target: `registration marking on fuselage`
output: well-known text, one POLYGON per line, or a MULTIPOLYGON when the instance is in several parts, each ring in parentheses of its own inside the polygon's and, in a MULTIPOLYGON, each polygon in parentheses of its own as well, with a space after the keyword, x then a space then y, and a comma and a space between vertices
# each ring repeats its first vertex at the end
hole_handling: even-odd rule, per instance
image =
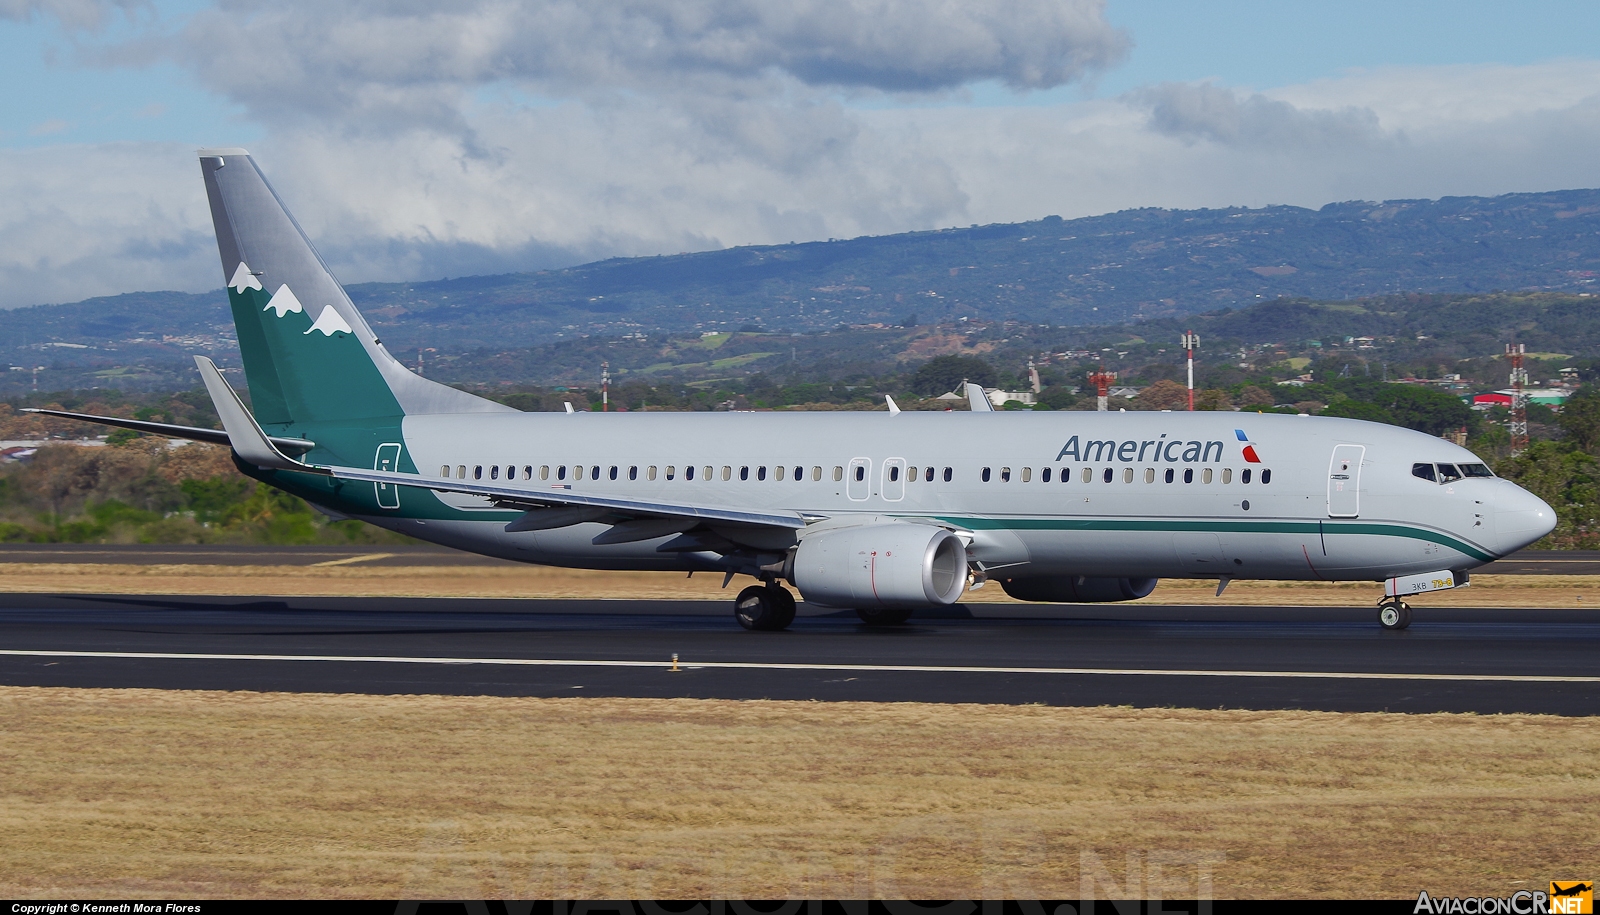
POLYGON ((825 672, 962 673, 1103 676, 1148 676, 1287 679, 1396 680, 1460 682, 1559 683, 1600 683, 1600 676, 1442 674, 1387 672, 1279 671, 1173 669, 838 664, 769 662, 712 662, 585 659, 553 659, 245 654, 148 652, 118 652, 0 649, 0 656, 99 659, 359 663, 380 663, 469 666, 474 665, 538 667, 672 669, 675 665, 684 670, 707 669, 815 671, 825 672))

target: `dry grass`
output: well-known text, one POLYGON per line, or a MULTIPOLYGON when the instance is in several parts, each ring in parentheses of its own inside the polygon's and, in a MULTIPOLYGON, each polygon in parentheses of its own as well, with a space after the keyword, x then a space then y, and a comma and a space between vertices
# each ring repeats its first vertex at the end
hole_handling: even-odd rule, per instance
MULTIPOLYGON (((305 596, 612 598, 647 599, 722 599, 733 594, 720 588, 721 575, 706 573, 690 579, 679 573, 609 572, 522 565, 465 566, 381 566, 344 561, 337 565, 305 566, 153 565, 37 563, 0 564, 0 591, 19 593, 68 593, 305 596)), ((1271 582, 1236 581, 1220 599, 1215 596, 1216 582, 1167 579, 1143 602, 1154 604, 1199 605, 1372 606, 1382 592, 1377 583, 1271 582)), ((1410 601, 1420 607, 1600 607, 1600 576, 1566 575, 1480 575, 1467 588, 1418 596, 1410 601)), ((1024 603, 1008 597, 996 582, 963 597, 964 603, 1024 603)))
POLYGON ((1424 887, 1434 894, 1505 894, 1553 879, 1594 877, 1593 812, 1600 800, 1600 727, 1595 720, 1528 716, 1405 715, 672 700, 456 698, 0 688, 0 897, 88 896, 613 896, 1059 896, 1098 895, 1194 896, 1204 870, 1217 897, 1412 897, 1424 887))

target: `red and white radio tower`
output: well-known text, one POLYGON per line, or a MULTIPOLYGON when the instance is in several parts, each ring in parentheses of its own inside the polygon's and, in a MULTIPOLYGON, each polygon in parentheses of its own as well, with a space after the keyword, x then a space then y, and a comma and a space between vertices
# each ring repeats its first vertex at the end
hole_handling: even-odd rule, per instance
POLYGON ((1527 374, 1523 366, 1525 344, 1506 344, 1506 354, 1511 366, 1510 379, 1512 391, 1511 413, 1509 427, 1511 452, 1514 457, 1528 447, 1527 419, 1526 415, 1527 395, 1525 389, 1527 374))
POLYGON ((1189 412, 1194 412, 1194 352, 1199 343, 1198 335, 1191 331, 1185 331, 1181 343, 1185 348, 1187 356, 1187 408, 1189 412))
POLYGON ((1097 371, 1089 373, 1088 380, 1097 387, 1097 410, 1101 412, 1108 412, 1108 403, 1109 387, 1117 378, 1117 374, 1113 372, 1106 372, 1103 365, 1097 371))

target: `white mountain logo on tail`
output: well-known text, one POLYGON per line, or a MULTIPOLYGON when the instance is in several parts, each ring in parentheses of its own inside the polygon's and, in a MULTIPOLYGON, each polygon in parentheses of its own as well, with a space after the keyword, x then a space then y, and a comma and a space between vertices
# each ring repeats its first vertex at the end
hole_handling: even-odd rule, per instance
POLYGON ((282 318, 288 313, 300 313, 304 311, 303 307, 286 283, 274 294, 263 310, 273 310, 278 318, 282 318))
POLYGON ((332 305, 327 305, 311 327, 303 333, 309 334, 315 331, 320 331, 327 336, 331 336, 337 332, 349 333, 353 332, 351 327, 332 305))
POLYGON ((263 288, 257 276, 251 272, 247 264, 241 261, 228 285, 242 294, 247 287, 262 291, 263 288))

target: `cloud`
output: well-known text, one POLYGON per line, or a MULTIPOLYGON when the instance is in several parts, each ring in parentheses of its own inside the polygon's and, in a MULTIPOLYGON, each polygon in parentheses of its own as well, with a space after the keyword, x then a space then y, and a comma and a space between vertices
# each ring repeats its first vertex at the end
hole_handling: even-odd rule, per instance
POLYGON ((1106 21, 1100 0, 638 0, 599 4, 572 0, 469 0, 437 8, 340 0, 228 0, 196 15, 175 35, 149 37, 104 51, 106 62, 135 63, 169 58, 191 69, 206 86, 241 104, 258 120, 273 125, 335 121, 357 129, 467 129, 462 113, 471 90, 487 86, 510 86, 523 93, 551 99, 593 98, 616 93, 662 97, 778 98, 809 89, 903 92, 945 91, 979 80, 996 80, 1017 89, 1047 89, 1092 75, 1122 60, 1131 41, 1106 21))
POLYGON ((106 25, 116 11, 130 18, 139 11, 151 8, 148 0, 0 0, 0 20, 29 21, 38 18, 54 19, 67 30, 95 31, 106 25))
POLYGON ((1245 96, 1211 83, 1165 83, 1131 92, 1126 100, 1149 111, 1149 126, 1158 133, 1190 141, 1206 140, 1231 145, 1267 145, 1284 148, 1303 147, 1320 148, 1370 144, 1385 139, 1376 114, 1369 108, 1350 106, 1337 109, 1303 108, 1259 94, 1245 96))

